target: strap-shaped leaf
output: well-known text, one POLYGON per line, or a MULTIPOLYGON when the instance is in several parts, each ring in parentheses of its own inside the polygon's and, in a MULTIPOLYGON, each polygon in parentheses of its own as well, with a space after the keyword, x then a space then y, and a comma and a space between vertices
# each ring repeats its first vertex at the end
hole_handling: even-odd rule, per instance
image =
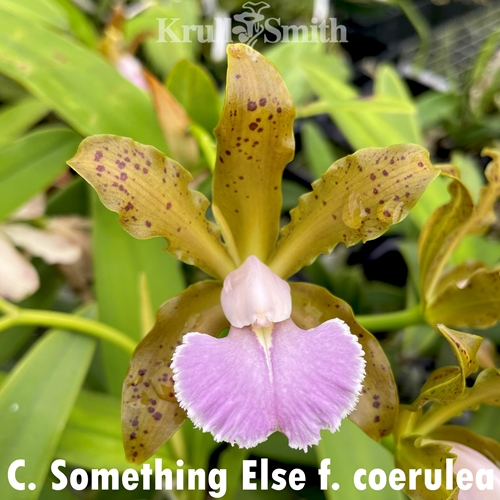
POLYGON ((185 413, 179 406, 174 393, 172 375, 170 367, 171 359, 175 348, 181 343, 183 335, 189 332, 197 332, 215 335, 229 325, 223 313, 220 303, 221 284, 213 281, 206 281, 191 286, 181 294, 164 303, 158 311, 156 323, 152 330, 137 347, 131 362, 129 372, 123 386, 122 426, 125 449, 128 460, 137 463, 142 463, 155 453, 172 435, 185 420, 185 413))
POLYGON ((290 95, 278 71, 267 59, 249 47, 241 44, 228 46, 228 67, 225 105, 219 123, 214 132, 217 140, 217 159, 214 176, 213 201, 214 214, 235 259, 241 264, 249 255, 255 255, 266 263, 274 248, 278 235, 281 205, 281 179, 283 170, 294 154, 293 120, 295 112, 290 95))
POLYGON ((461 282, 450 283, 435 299, 426 309, 426 316, 430 324, 445 323, 460 327, 467 327, 486 328, 493 325, 500 320, 500 269, 493 269, 482 268, 475 271, 468 279, 461 282))
POLYGON ((366 148, 335 162, 321 178, 313 183, 311 192, 301 197, 298 206, 290 212, 292 221, 281 230, 281 238, 270 265, 274 272, 285 278, 314 261, 320 253, 329 253, 341 241, 347 246, 374 239, 384 233, 390 226, 404 219, 429 184, 440 172, 430 164, 428 152, 422 147, 412 144, 404 144, 381 148, 366 148))
POLYGON ((219 229, 204 217, 209 202, 201 193, 189 190, 188 185, 192 178, 186 170, 152 146, 146 146, 127 138, 110 135, 100 135, 87 138, 81 144, 75 157, 67 163, 94 187, 104 205, 109 209, 120 214, 120 224, 134 237, 141 239, 163 236, 168 240, 168 251, 184 262, 198 266, 212 276, 223 278, 235 267, 221 242, 219 229))
MULTIPOLYGON (((373 335, 358 324, 349 305, 340 299, 332 295, 325 288, 305 283, 291 283, 292 299, 292 318, 299 327, 305 329, 313 328, 326 321, 333 318, 341 318, 349 327, 352 334, 356 335, 364 350, 366 363, 366 375, 363 385, 363 393, 354 412, 349 416, 368 436, 377 441, 390 434, 397 414, 398 399, 396 387, 390 365, 380 345, 373 335)), ((336 363, 334 358, 331 363, 336 363)))

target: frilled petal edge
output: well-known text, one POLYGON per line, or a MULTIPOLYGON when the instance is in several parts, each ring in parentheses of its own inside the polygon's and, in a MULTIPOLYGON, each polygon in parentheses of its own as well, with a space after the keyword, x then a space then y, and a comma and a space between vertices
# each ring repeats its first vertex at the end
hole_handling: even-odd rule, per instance
POLYGON ((277 429, 287 435, 290 447, 304 449, 319 442, 321 429, 337 430, 343 418, 354 410, 360 393, 365 372, 365 363, 361 346, 346 324, 338 319, 332 319, 311 330, 300 330, 290 318, 267 328, 231 328, 227 338, 218 339, 199 333, 189 333, 184 338, 183 344, 176 349, 172 365, 177 399, 195 425, 204 431, 212 433, 216 441, 225 441, 246 448, 256 446, 277 429))

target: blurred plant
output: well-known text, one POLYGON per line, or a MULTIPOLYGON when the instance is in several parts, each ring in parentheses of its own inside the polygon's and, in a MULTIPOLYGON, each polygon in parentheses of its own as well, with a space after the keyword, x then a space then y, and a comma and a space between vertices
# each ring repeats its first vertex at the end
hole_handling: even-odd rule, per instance
POLYGON ((40 286, 39 278, 36 269, 24 255, 14 247, 22 247, 30 256, 40 257, 49 264, 62 264, 67 265, 74 264, 81 258, 82 250, 80 246, 63 236, 47 222, 43 223, 44 227, 38 228, 26 222, 43 217, 45 212, 45 196, 40 194, 15 212, 4 224, 0 225, 0 296, 18 302, 33 294, 40 286))

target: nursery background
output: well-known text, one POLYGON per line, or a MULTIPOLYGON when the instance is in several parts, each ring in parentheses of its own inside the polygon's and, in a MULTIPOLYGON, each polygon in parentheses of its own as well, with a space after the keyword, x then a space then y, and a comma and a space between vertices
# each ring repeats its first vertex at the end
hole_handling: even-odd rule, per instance
POLYGON ((446 491, 357 490, 352 481, 356 469, 433 468, 450 450, 423 443, 457 442, 489 459, 500 474, 500 387, 498 380, 500 325, 500 223, 500 3, 496 0, 339 0, 248 2, 229 0, 151 0, 124 2, 105 0, 0 0, 0 498, 8 500, 206 499, 207 491, 93 491, 90 486, 52 491, 51 462, 65 459, 67 476, 75 469, 139 469, 122 443, 122 390, 134 349, 153 327, 159 306, 208 275, 166 253, 164 238, 137 240, 127 233, 85 180, 68 166, 83 138, 98 134, 113 134, 156 147, 191 173, 190 187, 212 200, 212 181, 218 153, 213 131, 221 116, 225 99, 228 43, 246 43, 276 66, 295 104, 295 155, 283 173, 281 227, 290 222, 290 212, 333 163, 361 149, 410 143, 425 147, 442 174, 432 181, 406 217, 376 239, 347 246, 342 243, 295 274, 292 281, 317 284, 350 306, 344 316, 374 336, 375 360, 388 368, 379 395, 395 403, 390 409, 374 401, 370 422, 384 421, 385 429, 347 418, 335 434, 323 430, 321 443, 305 452, 290 448, 280 432, 249 451, 217 442, 187 421, 147 462, 162 458, 164 467, 215 468, 227 469, 227 498, 247 499, 376 500, 479 498, 446 491), (302 469, 308 478, 304 489, 242 491, 242 460, 269 458, 269 469, 302 469), (7 468, 17 459, 26 459, 26 467, 18 470, 17 479, 38 487, 16 492, 7 480, 7 468), (323 458, 331 458, 332 480, 341 484, 341 489, 321 491, 318 469, 323 458))

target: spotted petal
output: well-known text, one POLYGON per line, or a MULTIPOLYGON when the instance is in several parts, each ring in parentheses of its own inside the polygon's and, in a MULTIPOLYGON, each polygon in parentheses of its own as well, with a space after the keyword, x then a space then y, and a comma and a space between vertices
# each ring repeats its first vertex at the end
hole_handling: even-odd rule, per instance
POLYGON ((192 285, 182 293, 164 303, 158 311, 156 323, 152 330, 139 344, 131 361, 129 371, 123 386, 122 409, 122 429, 124 445, 127 459, 135 463, 142 463, 154 454, 174 433, 185 419, 185 413, 180 409, 173 390, 171 363, 172 355, 176 346, 180 343, 184 334, 197 328, 209 335, 215 335, 228 326, 220 305, 221 284, 213 281, 207 281, 192 285))
POLYGON ((361 241, 365 242, 377 238, 391 226, 403 220, 416 203, 430 182, 439 174, 439 170, 430 163, 428 151, 416 144, 401 144, 382 148, 366 148, 335 162, 320 179, 312 183, 312 191, 300 197, 298 206, 290 212, 291 222, 281 229, 281 236, 275 252, 271 258, 269 265, 274 272, 284 279, 292 275, 304 266, 313 262, 320 253, 330 253, 339 242, 351 246, 361 241))
POLYGON ((223 278, 234 269, 234 265, 226 252, 217 227, 206 219, 205 215, 209 202, 201 193, 190 190, 188 185, 192 177, 185 169, 152 146, 146 146, 127 138, 110 135, 97 135, 85 139, 81 144, 75 157, 67 162, 94 187, 104 205, 109 209, 120 214, 120 224, 135 237, 141 239, 163 236, 168 240, 168 251, 181 260, 199 267, 214 277, 223 278))
POLYGON ((319 442, 321 429, 337 430, 342 419, 354 409, 361 389, 365 365, 362 348, 345 323, 337 319, 330 320, 314 329, 305 332, 288 319, 267 328, 232 328, 226 338, 218 339, 197 333, 190 333, 184 337, 184 342, 175 352, 172 364, 177 398, 196 426, 212 433, 217 441, 227 441, 246 448, 252 447, 263 441, 276 429, 288 435, 290 447, 304 449, 319 442))
POLYGON ((239 265, 250 255, 255 255, 265 263, 273 250, 278 236, 281 205, 281 181, 283 170, 294 154, 293 119, 295 113, 291 97, 278 71, 266 58, 249 47, 242 44, 228 45, 228 67, 225 105, 218 125, 214 132, 217 140, 217 160, 214 173, 213 202, 214 214, 236 261, 239 265))

